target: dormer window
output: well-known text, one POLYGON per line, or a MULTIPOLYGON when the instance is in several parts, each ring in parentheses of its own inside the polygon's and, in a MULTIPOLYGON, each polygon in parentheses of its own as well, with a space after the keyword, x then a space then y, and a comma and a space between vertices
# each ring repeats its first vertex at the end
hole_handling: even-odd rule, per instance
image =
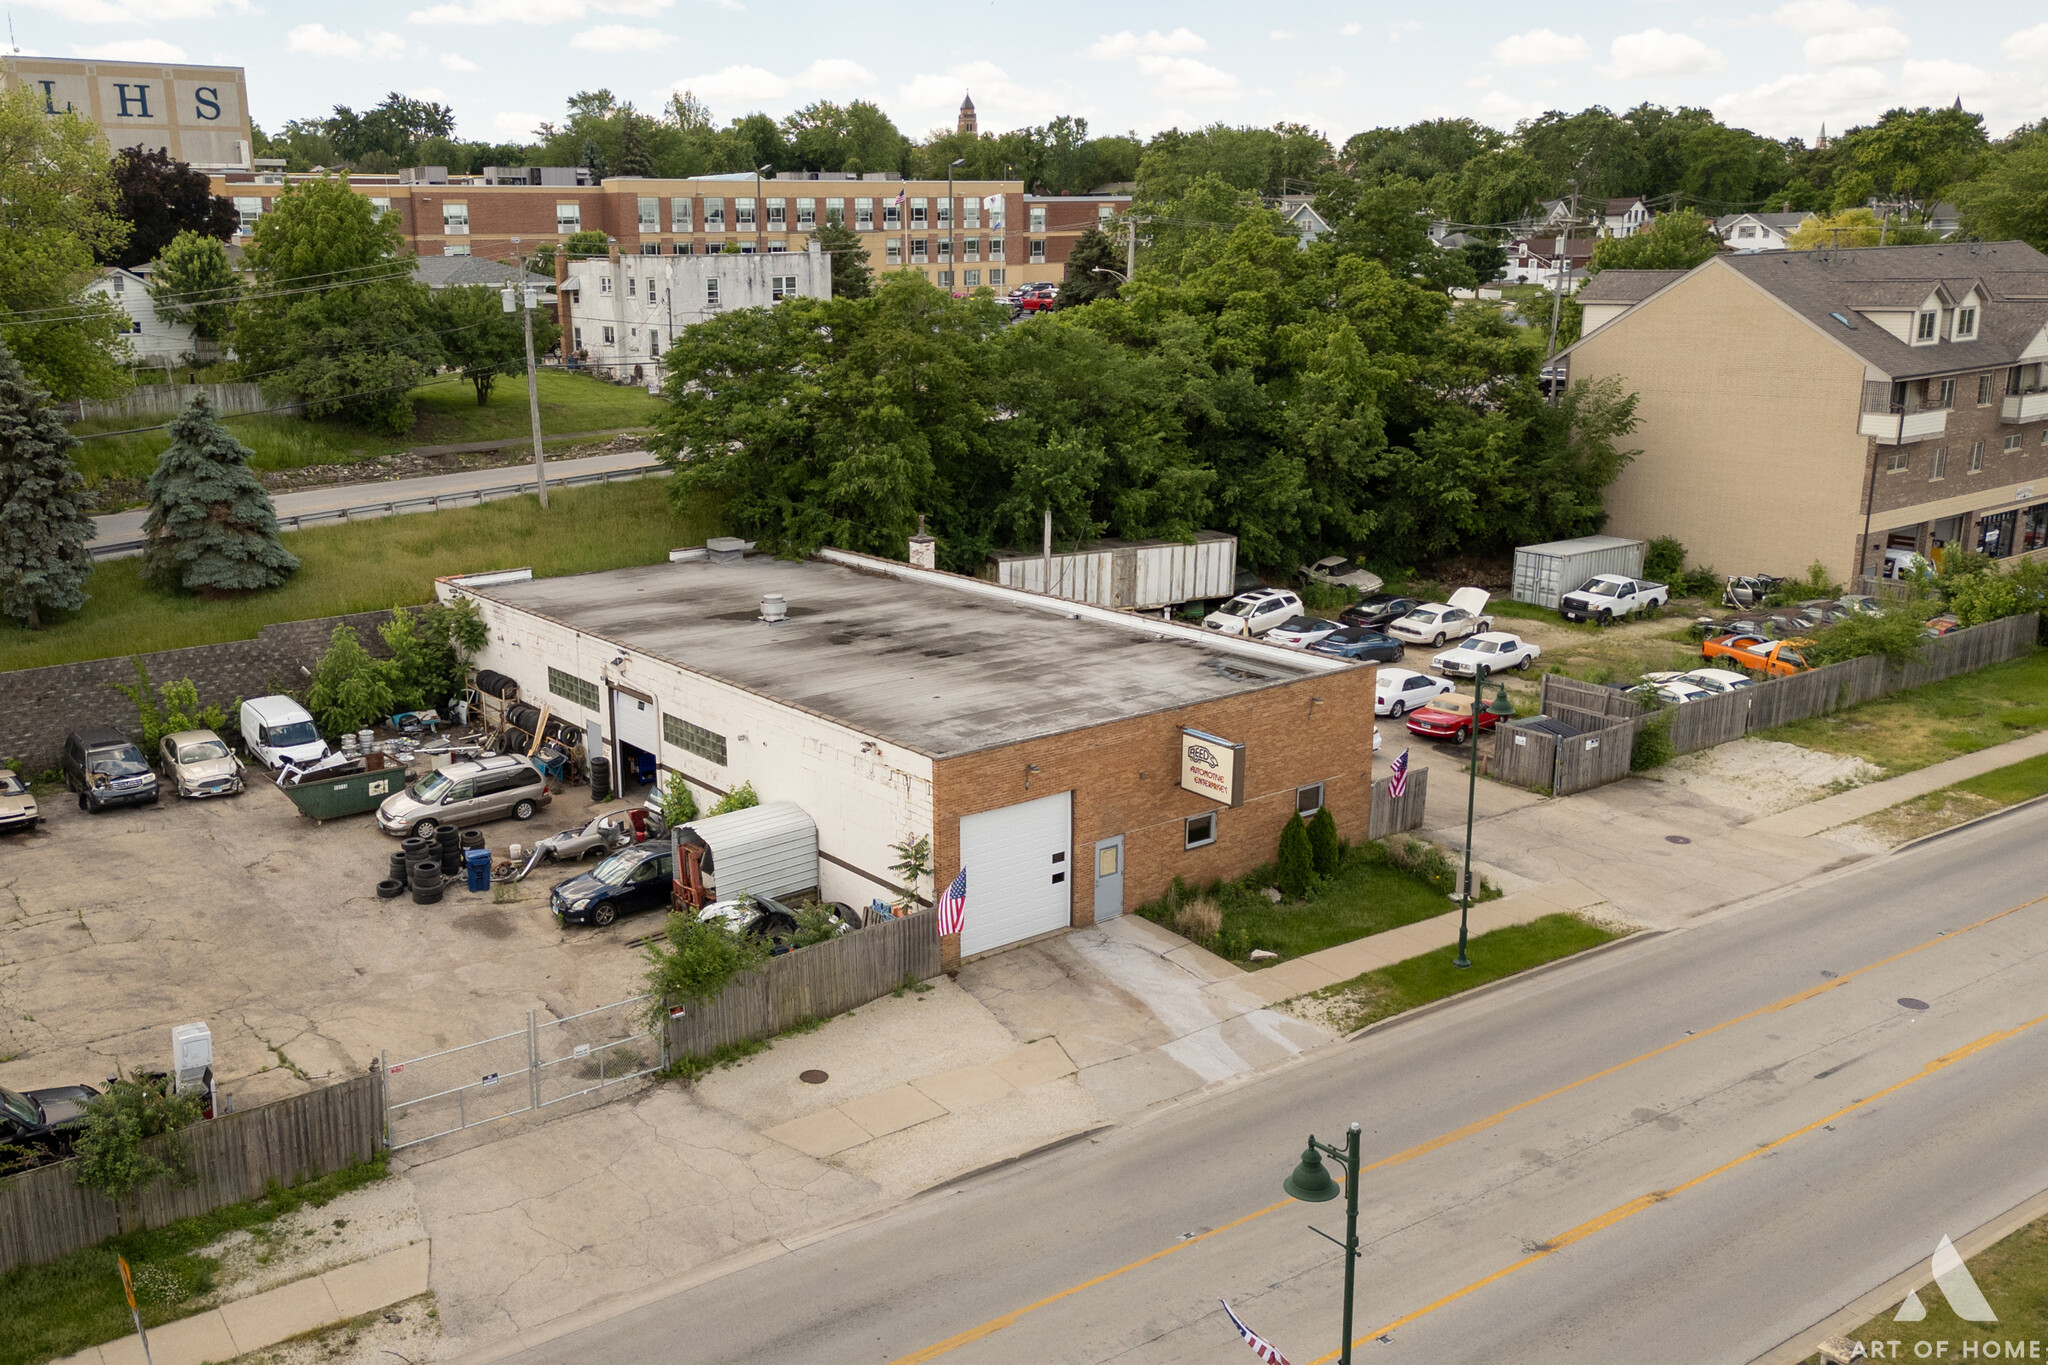
POLYGON ((1937 338, 1938 312, 1930 310, 1921 312, 1918 316, 1916 335, 1916 341, 1931 342, 1937 338))
POLYGON ((1955 340, 1974 339, 1977 323, 1977 309, 1973 307, 1963 307, 1956 312, 1953 336, 1955 340))

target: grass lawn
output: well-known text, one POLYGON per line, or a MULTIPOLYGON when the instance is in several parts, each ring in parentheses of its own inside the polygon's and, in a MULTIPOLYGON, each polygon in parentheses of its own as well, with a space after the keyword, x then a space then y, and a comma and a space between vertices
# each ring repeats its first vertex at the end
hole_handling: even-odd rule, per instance
POLYGON ((199 1253, 228 1233, 248 1229, 260 1237, 265 1226, 303 1207, 321 1207, 336 1197, 386 1177, 386 1160, 381 1157, 321 1178, 153 1230, 127 1234, 48 1263, 18 1268, 0 1276, 0 1365, 34 1365, 132 1334, 133 1328, 115 1257, 126 1256, 137 1281, 137 1299, 146 1328, 191 1314, 215 1288, 216 1260, 199 1253))
POLYGON ((1959 1320, 1937 1285, 1916 1291, 1927 1314, 1921 1321, 1895 1322, 1896 1304, 1846 1335, 1865 1344, 1870 1359, 1883 1359, 1959 1361, 1964 1358, 2037 1358, 2039 1340, 2048 1334, 2048 1218, 2024 1226, 1967 1261, 1968 1269, 1999 1321, 1992 1324, 1959 1320))
POLYGON ((1460 970, 1453 965, 1457 950, 1449 946, 1365 974, 1315 993, 1312 998, 1327 1009, 1332 1027, 1344 1033, 1437 1000, 1622 937, 1569 913, 1556 913, 1534 921, 1489 932, 1472 939, 1467 949, 1471 967, 1460 970))
POLYGON ((87 585, 92 596, 82 611, 31 632, 12 618, 0 618, 0 671, 156 651, 253 637, 267 624, 424 603, 431 600, 436 576, 527 566, 544 577, 663 562, 670 548, 700 543, 721 529, 714 509, 680 518, 669 509, 667 480, 642 480, 551 491, 551 510, 543 513, 532 496, 464 508, 325 526, 285 534, 280 539, 303 563, 284 587, 248 598, 215 601, 158 591, 142 582, 136 557, 98 565, 87 585))
MULTIPOLYGON (((523 379, 500 378, 487 405, 479 407, 469 382, 437 378, 415 390, 416 419, 409 435, 397 437, 335 422, 312 422, 281 415, 238 415, 225 418, 230 430, 256 453, 251 467, 263 471, 369 459, 424 445, 452 444, 527 436, 531 429, 523 379)), ((590 376, 545 369, 537 375, 543 434, 591 431, 647 425, 665 404, 641 388, 613 385, 590 376)), ((169 441, 167 432, 152 432, 82 441, 75 458, 90 485, 106 477, 147 478, 169 441)), ((125 430, 167 418, 96 419, 74 425, 76 434, 125 430)))
POLYGON ((1832 715, 1795 722, 1760 734, 1761 738, 1786 742, 1812 749, 1861 757, 1885 770, 1889 777, 2048 728, 2048 650, 2036 650, 2029 656, 1922 687, 1893 694, 1832 715))
POLYGON ((2048 754, 2012 764, 1902 803, 1856 822, 1895 845, 1939 831, 2048 793, 2048 754))

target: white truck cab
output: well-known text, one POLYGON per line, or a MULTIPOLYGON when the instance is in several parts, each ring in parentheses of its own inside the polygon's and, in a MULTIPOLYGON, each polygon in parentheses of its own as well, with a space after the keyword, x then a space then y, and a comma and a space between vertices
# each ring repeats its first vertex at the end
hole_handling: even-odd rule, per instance
POLYGON ((243 743, 250 756, 267 768, 277 769, 289 764, 304 766, 326 757, 330 751, 307 710, 288 696, 273 695, 246 701, 241 706, 239 720, 243 743))

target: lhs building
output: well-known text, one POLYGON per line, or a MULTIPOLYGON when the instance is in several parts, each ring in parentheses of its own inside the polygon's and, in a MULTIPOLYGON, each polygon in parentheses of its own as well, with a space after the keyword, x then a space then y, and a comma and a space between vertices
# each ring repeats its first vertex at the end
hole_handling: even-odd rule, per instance
POLYGON ((16 55, 0 56, 0 86, 10 91, 24 86, 37 93, 47 114, 77 111, 97 125, 115 151, 140 145, 145 151, 163 150, 197 168, 216 171, 251 168, 251 132, 242 67, 211 67, 74 60, 16 55))
POLYGON ((690 781, 705 805, 745 781, 766 801, 793 800, 817 823, 822 896, 859 904, 909 891, 927 904, 964 866, 969 880, 963 933, 943 945, 947 961, 1115 915, 1161 896, 1178 876, 1194 886, 1271 862, 1285 821, 1328 805, 1344 837, 1362 839, 1370 826, 1374 668, 831 549, 803 563, 757 555, 517 582, 442 580, 441 597, 477 600, 491 635, 475 663, 516 678, 523 696, 583 725, 620 772, 641 752, 690 781), (892 845, 929 837, 935 878, 899 888, 892 845), (786 620, 761 620, 764 597, 786 601, 786 620))

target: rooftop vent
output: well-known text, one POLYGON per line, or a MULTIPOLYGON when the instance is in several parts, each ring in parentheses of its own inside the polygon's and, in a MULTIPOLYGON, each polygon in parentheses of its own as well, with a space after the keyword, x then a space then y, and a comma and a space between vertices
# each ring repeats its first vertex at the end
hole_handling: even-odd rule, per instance
POLYGON ((760 603, 760 620, 767 623, 779 623, 787 619, 788 609, 785 595, 778 593, 763 594, 760 603))
POLYGON ((734 537, 711 537, 706 542, 706 550, 710 561, 716 563, 738 562, 743 558, 747 543, 742 539, 734 537))

